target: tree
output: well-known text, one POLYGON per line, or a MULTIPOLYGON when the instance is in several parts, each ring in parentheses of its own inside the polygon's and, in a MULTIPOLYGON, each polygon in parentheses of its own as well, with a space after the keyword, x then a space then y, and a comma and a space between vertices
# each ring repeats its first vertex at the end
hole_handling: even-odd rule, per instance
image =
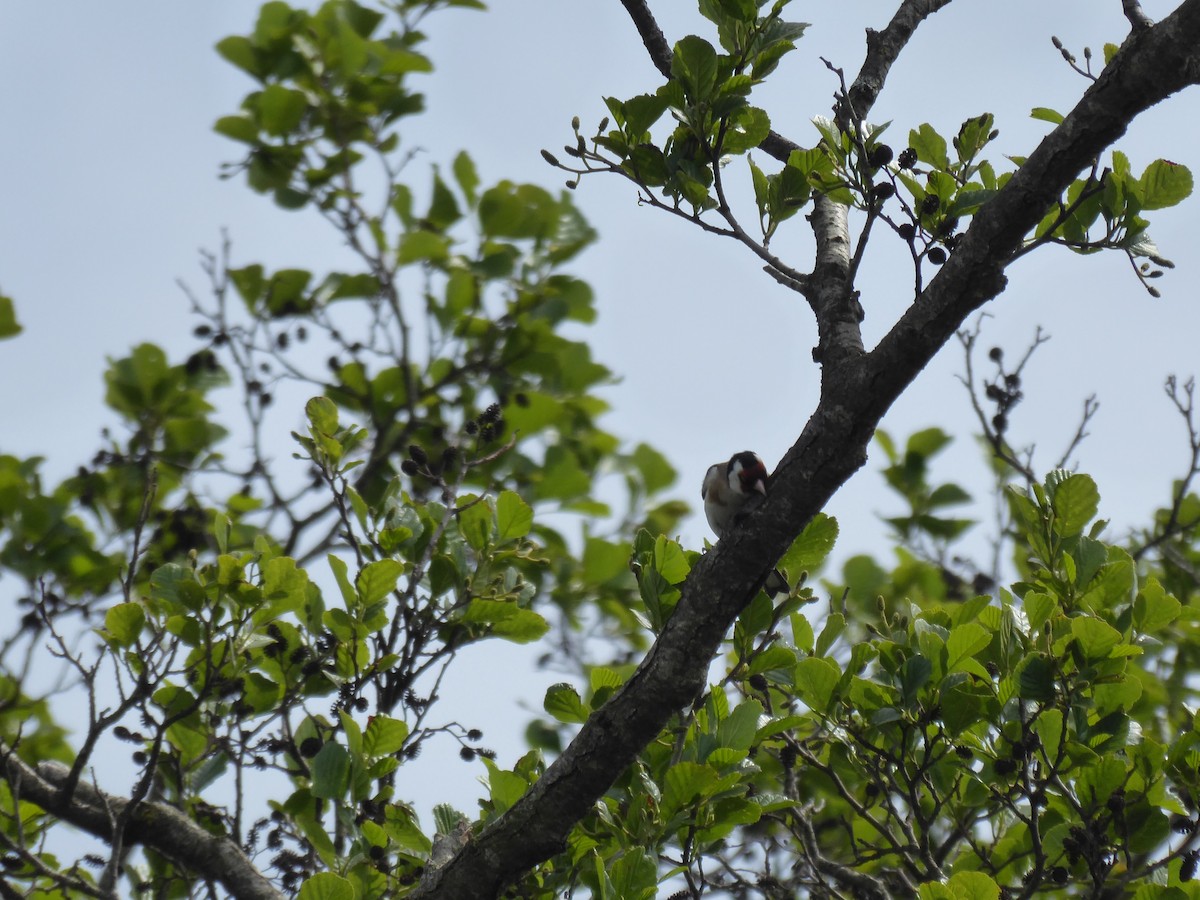
MULTIPOLYGON (((625 448, 596 424, 608 375, 569 328, 593 318, 592 291, 563 269, 595 237, 568 195, 504 181, 485 189, 464 152, 419 195, 404 180, 399 124, 422 107, 409 79, 430 68, 419 27, 427 15, 474 0, 403 0, 380 9, 332 0, 311 12, 267 2, 251 35, 226 38, 217 50, 258 83, 238 111, 215 125, 246 154, 230 171, 283 207, 322 215, 353 253, 355 268, 326 274, 231 264, 229 246, 206 258, 207 292, 191 292, 201 348, 180 364, 146 343, 109 366, 106 400, 128 425, 70 479, 44 490, 36 461, 2 457, 3 566, 24 583, 24 617, 4 644, 4 890, 108 896, 121 878, 158 897, 223 890, 244 897, 448 896, 653 896, 658 886, 687 895, 900 897, 1191 896, 1198 851, 1196 731, 1189 710, 1199 500, 1190 489, 1200 458, 1191 382, 1169 386, 1191 435, 1192 465, 1155 521, 1125 546, 1105 542, 1094 481, 1056 466, 1045 472, 1008 440, 1008 412, 1020 397, 1022 369, 994 350, 982 385, 968 316, 1002 292, 1009 263, 1049 244, 1129 255, 1146 290, 1166 266, 1142 215, 1183 200, 1192 175, 1177 163, 1101 157, 1140 112, 1200 78, 1200 3, 1188 0, 1157 25, 1126 0, 1129 36, 1098 59, 1062 54, 1090 83, 1070 113, 1038 112, 1054 129, 1010 170, 984 156, 995 126, 989 114, 968 119, 950 142, 926 124, 913 127, 897 153, 868 115, 912 33, 948 0, 902 0, 887 28, 869 34, 865 66, 842 85, 811 149, 777 135, 749 97, 804 35, 779 1, 701 0, 720 47, 694 35, 668 45, 644 2, 623 1, 666 84, 629 100, 607 100, 611 120, 545 158, 577 180, 606 172, 635 182, 642 202, 742 244, 810 304, 820 330, 821 402, 743 525, 703 555, 671 539, 687 506, 663 496, 676 474, 652 447, 625 448), (963 338, 982 431, 994 460, 1015 578, 1006 588, 960 572, 950 549, 967 524, 944 513, 967 493, 934 477, 933 460, 950 438, 933 428, 899 442, 881 434, 887 478, 909 509, 891 522, 902 554, 895 568, 858 558, 837 581, 812 582, 838 532, 821 507, 860 466, 883 412, 956 332, 963 338), (549 690, 527 754, 508 770, 436 700, 441 676, 463 647, 486 640, 537 641, 554 629, 557 651, 584 679, 549 690), (482 761, 489 781, 478 820, 442 806, 431 830, 405 802, 404 764, 439 739, 482 761), (874 349, 864 348, 855 278, 868 247, 892 235, 910 248, 913 302, 874 349), (89 711, 75 745, 24 676, 47 649, 67 666, 89 711), (138 771, 121 797, 94 785, 100 747, 130 743, 138 771), (306 425, 293 436, 299 467, 272 459, 273 412, 302 391, 306 425), (232 382, 241 401, 250 456, 225 450, 214 392, 232 382), (815 247, 807 271, 779 257, 770 242, 807 210, 815 247), (743 169, 759 224, 738 217, 732 160, 756 148, 777 162, 743 169), (67 824, 99 837, 105 853, 64 863, 54 837, 67 824), (778 563, 795 586, 773 602, 759 588, 778 563), (620 513, 597 499, 599 478, 619 475, 620 513), (266 802, 247 788, 259 779, 272 786, 266 802)), ((6 300, 0 330, 17 329, 6 300)))

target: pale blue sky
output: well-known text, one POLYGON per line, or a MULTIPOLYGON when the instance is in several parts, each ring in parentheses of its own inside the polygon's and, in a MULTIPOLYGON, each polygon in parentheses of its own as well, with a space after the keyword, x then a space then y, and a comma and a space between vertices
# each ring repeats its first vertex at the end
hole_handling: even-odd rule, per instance
MULTIPOLYGON (((250 28, 259 4, 245 0, 179 3, 143 0, 104 4, 10 0, 0 7, 0 84, 0 290, 14 298, 26 334, 0 345, 0 452, 47 454, 49 472, 61 477, 90 456, 107 416, 101 407, 103 362, 145 339, 164 345, 175 360, 194 349, 187 306, 175 278, 202 286, 196 250, 217 247, 221 228, 229 227, 236 261, 323 268, 338 258, 336 239, 312 214, 282 213, 237 180, 218 181, 219 164, 237 158, 239 148, 210 132, 213 119, 233 111, 252 84, 211 49, 223 35, 250 28)), ((816 401, 815 330, 805 303, 764 275, 752 254, 636 204, 633 187, 615 179, 591 178, 576 197, 602 238, 574 267, 596 289, 601 320, 592 331, 596 356, 625 379, 611 391, 610 431, 660 448, 682 472, 681 494, 695 502, 706 465, 744 448, 756 448, 772 466, 799 433, 816 401)), ((1182 430, 1160 390, 1165 375, 1199 370, 1196 240, 1200 207, 1195 197, 1179 209, 1154 214, 1153 237, 1179 268, 1158 282, 1164 298, 1151 300, 1116 254, 1085 259, 1045 249, 1012 268, 1010 290, 992 305, 986 340, 1017 353, 1040 323, 1053 337, 1028 372, 1027 400, 1014 417, 1013 438, 1034 440, 1051 455, 1070 437, 1084 396, 1096 391, 1103 405, 1080 456, 1101 487, 1103 513, 1122 529, 1162 502, 1186 458, 1182 430)), ((417 186, 427 183, 426 163, 447 162, 464 146, 474 154, 484 180, 533 180, 555 188, 563 181, 538 155, 570 140, 569 119, 578 113, 589 131, 605 112, 600 97, 650 91, 660 82, 618 0, 499 0, 490 13, 450 12, 429 20, 435 74, 424 83, 431 111, 410 127, 407 142, 427 148, 410 171, 417 186)), ((1001 132, 996 154, 1025 155, 1049 126, 1027 118, 1034 105, 1067 109, 1087 84, 1062 63, 1049 41, 1052 33, 1076 50, 1125 37, 1119 0, 959 2, 921 28, 871 117, 894 120, 889 137, 899 150, 909 129, 927 121, 949 136, 966 117, 991 111, 1001 132)), ((818 55, 854 73, 862 57, 862 27, 883 27, 895 1, 795 2, 790 17, 814 23, 761 99, 777 129, 804 144, 816 141, 808 119, 828 112, 834 82, 818 55)), ((972 422, 954 345, 927 370, 884 423, 897 436, 936 423, 961 435, 943 474, 983 493, 984 466, 968 436, 972 422)), ((1121 145, 1139 169, 1159 155, 1200 170, 1199 94, 1192 92, 1149 113, 1121 145)), ((830 507, 843 523, 839 556, 882 546, 877 514, 899 511, 883 490, 878 453, 830 507)), ((898 242, 882 235, 861 282, 868 340, 874 342, 909 301, 910 272, 897 266, 898 242)), ((706 28, 690 2, 659 0, 661 23, 670 41, 706 28)), ((483 726, 506 764, 518 750, 525 714, 506 712, 483 726)), ((773 247, 799 269, 807 269, 810 239, 799 216, 773 247)), ((524 652, 506 647, 504 659, 479 662, 509 670, 523 666, 524 652)), ((457 764, 450 776, 472 797, 471 767, 457 764)), ((278 411, 282 440, 301 418, 298 409, 278 411)), ((698 547, 708 530, 697 520, 684 531, 685 544, 698 547)), ((506 693, 529 692, 535 708, 550 675, 506 693)), ((472 695, 482 716, 506 697, 472 695)), ((1164 15, 1174 3, 1144 2, 1150 16, 1164 15)))

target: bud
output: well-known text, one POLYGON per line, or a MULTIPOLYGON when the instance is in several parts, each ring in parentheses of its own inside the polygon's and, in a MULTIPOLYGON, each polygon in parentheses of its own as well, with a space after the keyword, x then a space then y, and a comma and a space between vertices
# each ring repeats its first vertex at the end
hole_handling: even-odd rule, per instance
POLYGON ((572 117, 571 126, 573 131, 578 132, 580 127, 580 119, 578 115, 572 117))
POLYGON ((558 168, 559 163, 556 157, 547 150, 543 149, 540 151, 544 160, 549 164, 558 168))
POLYGON ((894 186, 888 182, 882 182, 871 187, 871 197, 877 201, 882 202, 894 196, 895 192, 894 186))
POLYGON ((881 168, 891 162, 894 156, 892 148, 885 144, 877 146, 872 150, 868 159, 869 163, 874 167, 881 168))

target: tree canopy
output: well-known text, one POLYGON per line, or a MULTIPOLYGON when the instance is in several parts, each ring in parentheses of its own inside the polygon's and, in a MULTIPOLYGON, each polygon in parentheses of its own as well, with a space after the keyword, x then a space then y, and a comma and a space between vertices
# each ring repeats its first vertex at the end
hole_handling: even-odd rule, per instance
MULTIPOLYGON (((19 612, 0 642, 0 857, 7 896, 468 897, 1122 897, 1171 900, 1200 896, 1200 731, 1194 719, 1195 602, 1200 596, 1200 431, 1191 379, 1171 377, 1166 390, 1187 431, 1191 464, 1145 527, 1118 539, 1099 517, 1100 486, 1073 464, 1093 406, 1061 459, 1047 461, 1015 442, 1009 428, 1040 334, 1022 356, 991 347, 973 316, 1004 291, 1008 266, 1032 253, 1120 254, 1149 301, 1173 264, 1149 237, 1153 214, 1191 195, 1191 171, 1170 159, 1129 159, 1117 142, 1140 113, 1200 80, 1200 0, 1186 0, 1158 23, 1124 0, 1127 31, 1096 52, 1055 43, 1083 88, 1072 108, 1033 110, 1048 134, 1022 156, 995 156, 996 120, 984 111, 944 135, 928 122, 873 122, 872 110, 913 35, 950 0, 900 0, 855 73, 829 59, 835 96, 811 137, 778 134, 755 95, 809 39, 786 0, 700 0, 693 34, 667 39, 646 0, 621 0, 659 78, 634 97, 606 97, 607 117, 564 127, 565 146, 540 151, 559 188, 480 177, 484 141, 423 169, 402 138, 432 66, 423 29, 446 8, 483 9, 477 0, 328 1, 307 9, 271 0, 248 32, 221 40, 216 51, 253 83, 242 104, 214 123, 233 149, 224 174, 294 213, 325 221, 349 262, 335 271, 234 263, 229 241, 203 258, 204 288, 188 288, 197 347, 182 360, 147 342, 108 363, 104 402, 122 421, 61 483, 46 484, 40 459, 0 456, 0 566, 19 612), (813 312, 821 398, 755 506, 712 548, 682 545, 675 468, 656 448, 608 433, 602 421, 613 371, 592 356, 586 329, 606 303, 572 269, 596 236, 571 192, 625 182, 654 213, 738 245, 813 312), (438 693, 467 647, 501 641, 524 645, 566 673, 541 699, 520 759, 502 760, 438 693), (938 351, 957 341, 993 481, 970 489, 940 476, 937 458, 953 438, 938 426, 891 436, 879 421, 938 351), (901 513, 887 520, 894 549, 824 567, 840 533, 826 503, 863 465, 873 440, 901 513), (449 746, 485 773, 478 810, 440 804, 425 822, 411 803, 411 763, 424 750, 449 746), (862 265, 884 243, 903 249, 894 279, 908 300, 872 348, 863 338, 862 265), (999 529, 989 559, 964 558, 958 547, 972 521, 954 512, 972 493, 992 496, 999 529), (119 791, 109 770, 123 751, 134 769, 119 791), (770 598, 761 587, 778 566, 790 590, 770 598), (48 666, 63 674, 49 691, 30 676, 48 666)), ((20 298, 0 297, 0 337, 19 333, 20 298)))

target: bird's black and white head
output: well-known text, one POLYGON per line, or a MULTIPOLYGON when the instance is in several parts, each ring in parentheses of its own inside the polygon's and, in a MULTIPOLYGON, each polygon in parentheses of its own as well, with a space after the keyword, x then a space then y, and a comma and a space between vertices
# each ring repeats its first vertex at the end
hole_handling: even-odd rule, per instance
POLYGON ((701 495, 704 502, 706 517, 713 531, 719 538, 752 498, 765 496, 767 474, 765 466, 757 454, 750 451, 743 451, 733 455, 727 462, 714 464, 707 470, 702 487, 701 495))
POLYGON ((727 464, 727 477, 731 489, 739 493, 747 496, 756 492, 765 496, 766 490, 767 471, 761 458, 751 451, 742 451, 731 457, 727 464))

